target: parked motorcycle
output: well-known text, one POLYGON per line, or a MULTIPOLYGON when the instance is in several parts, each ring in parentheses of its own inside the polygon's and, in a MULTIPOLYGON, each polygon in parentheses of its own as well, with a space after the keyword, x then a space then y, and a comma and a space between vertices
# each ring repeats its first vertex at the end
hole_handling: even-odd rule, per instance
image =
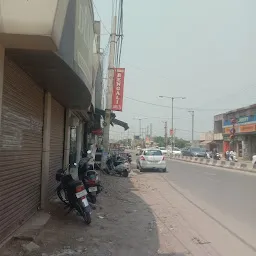
POLYGON ((70 173, 69 172, 69 167, 65 168, 67 169, 61 169, 57 171, 56 176, 56 180, 61 183, 58 185, 57 190, 57 194, 59 198, 66 206, 65 208, 69 208, 69 210, 67 214, 71 212, 72 210, 76 210, 79 215, 83 217, 85 224, 90 224, 91 222, 91 208, 88 202, 87 197, 87 191, 86 191, 82 182, 74 180, 70 173))
POLYGON ((130 166, 128 162, 128 161, 121 157, 114 155, 107 157, 106 165, 107 169, 105 170, 108 174, 121 176, 126 177, 128 177, 130 170, 130 166))
POLYGON ((128 162, 131 163, 132 161, 132 157, 130 153, 127 154, 128 162))
POLYGON ((222 159, 221 158, 220 154, 218 153, 214 153, 213 155, 213 159, 218 160, 222 159))
POLYGON ((98 172, 94 170, 94 166, 93 159, 90 155, 92 151, 87 151, 87 156, 81 159, 78 168, 79 178, 83 183, 88 194, 88 200, 93 204, 97 203, 96 202, 96 196, 101 192, 103 188, 99 179, 99 177, 98 172))
POLYGON ((226 160, 228 161, 232 161, 237 162, 238 160, 236 156, 236 152, 232 151, 226 151, 225 156, 226 160))

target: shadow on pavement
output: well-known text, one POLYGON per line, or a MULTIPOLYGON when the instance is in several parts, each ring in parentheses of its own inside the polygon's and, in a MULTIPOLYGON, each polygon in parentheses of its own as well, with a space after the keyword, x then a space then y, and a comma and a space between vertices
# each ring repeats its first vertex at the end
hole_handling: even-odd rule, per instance
POLYGON ((56 199, 51 202, 49 210, 52 217, 44 228, 36 238, 35 243, 40 246, 40 250, 31 254, 21 254, 20 251, 15 254, 13 252, 12 256, 19 255, 26 255, 64 256, 69 255, 78 256, 82 255, 91 256, 105 256, 109 255, 116 256, 186 256, 182 253, 166 252, 165 248, 160 248, 159 232, 154 215, 148 205, 139 197, 133 192, 137 190, 133 186, 129 178, 110 177, 103 175, 102 180, 105 189, 98 197, 97 209, 93 211, 92 218, 92 222, 90 226, 85 225, 81 218, 74 213, 70 213, 69 215, 65 215, 64 206, 56 199))

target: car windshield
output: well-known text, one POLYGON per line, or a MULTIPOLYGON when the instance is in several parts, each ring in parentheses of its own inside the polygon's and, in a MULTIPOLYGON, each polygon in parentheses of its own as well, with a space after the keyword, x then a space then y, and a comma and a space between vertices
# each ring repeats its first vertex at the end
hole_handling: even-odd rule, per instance
POLYGON ((201 148, 191 148, 191 151, 194 152, 205 152, 205 149, 201 148))
POLYGON ((161 150, 165 150, 165 148, 163 147, 158 148, 161 150))
POLYGON ((159 150, 148 150, 144 152, 144 155, 147 156, 158 156, 162 155, 162 152, 159 150))

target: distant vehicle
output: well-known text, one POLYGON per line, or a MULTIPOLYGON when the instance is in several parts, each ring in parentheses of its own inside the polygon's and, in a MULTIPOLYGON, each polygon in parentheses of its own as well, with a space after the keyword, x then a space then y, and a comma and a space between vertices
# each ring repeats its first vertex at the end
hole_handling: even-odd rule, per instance
POLYGON ((161 151, 163 155, 167 155, 168 152, 166 148, 164 147, 159 147, 159 148, 161 151))
POLYGON ((256 168, 256 155, 253 155, 252 160, 253 168, 256 168))
POLYGON ((181 151, 181 154, 184 156, 201 157, 205 157, 207 156, 206 151, 204 148, 196 147, 189 147, 191 148, 186 148, 181 151))
POLYGON ((137 168, 141 170, 141 171, 146 170, 151 170, 149 169, 157 170, 161 171, 166 172, 166 164, 165 157, 162 152, 161 150, 156 148, 157 149, 144 149, 140 154, 136 154, 137 158, 136 160, 137 166, 137 168))
POLYGON ((170 148, 172 147, 168 148, 168 153, 171 154, 171 153, 174 155, 181 155, 181 149, 180 149, 176 147, 173 148, 173 152, 172 152, 172 148, 170 148))

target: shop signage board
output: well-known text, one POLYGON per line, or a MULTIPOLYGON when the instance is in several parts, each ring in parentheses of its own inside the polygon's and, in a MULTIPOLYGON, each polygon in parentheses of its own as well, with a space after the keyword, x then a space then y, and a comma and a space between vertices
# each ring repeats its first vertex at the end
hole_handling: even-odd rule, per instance
MULTIPOLYGON (((235 125, 235 133, 245 133, 256 132, 256 124, 247 124, 243 125, 235 125)), ((233 126, 228 126, 230 127, 224 127, 224 134, 230 134, 232 132, 233 126)))
MULTIPOLYGON (((241 124, 245 124, 249 123, 251 124, 255 123, 256 125, 256 115, 251 115, 253 116, 243 116, 236 118, 236 123, 241 124)), ((223 127, 231 126, 232 125, 232 121, 231 119, 229 120, 224 120, 223 125, 223 127)))
POLYGON ((124 83, 125 69, 123 68, 115 68, 114 73, 114 81, 112 97, 112 110, 115 111, 122 111, 123 105, 123 99, 124 87, 124 83))

